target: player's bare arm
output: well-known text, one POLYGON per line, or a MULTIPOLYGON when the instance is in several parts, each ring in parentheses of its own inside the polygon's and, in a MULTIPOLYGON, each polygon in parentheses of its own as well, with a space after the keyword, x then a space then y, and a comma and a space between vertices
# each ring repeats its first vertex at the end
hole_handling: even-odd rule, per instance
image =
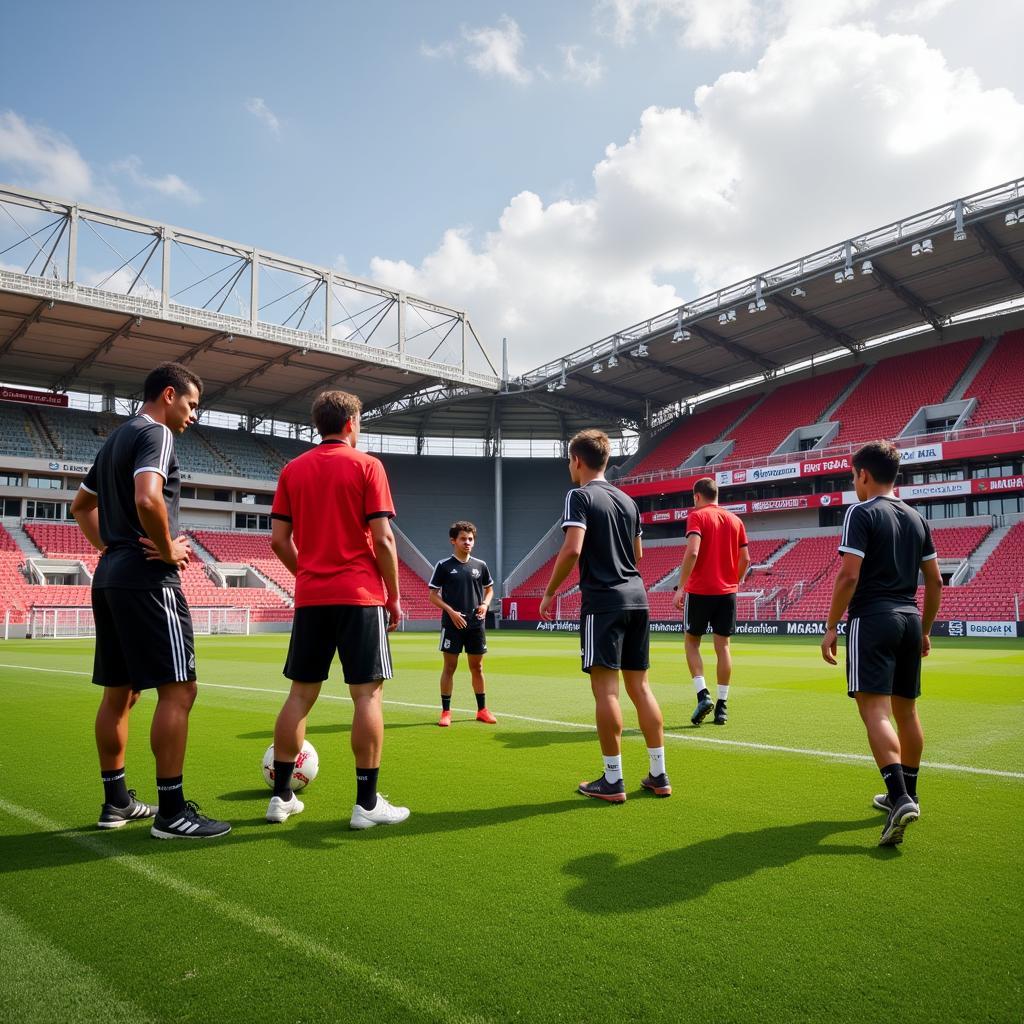
POLYGON ((275 555, 294 577, 297 572, 297 564, 298 554, 293 535, 293 524, 289 521, 278 519, 272 519, 271 547, 275 555))
POLYGON ((396 541, 388 517, 381 516, 370 520, 369 524, 372 536, 375 560, 388 593, 387 601, 385 605, 389 617, 388 632, 396 630, 402 618, 398 577, 398 561, 396 541))
POLYGON ((440 591, 435 589, 429 589, 428 594, 428 599, 432 605, 447 614, 456 628, 460 630, 466 628, 466 620, 462 614, 443 601, 440 591))
POLYGON ((679 584, 673 602, 676 609, 682 610, 685 599, 685 586, 696 564, 701 544, 701 538, 699 534, 693 533, 688 536, 680 571, 679 584))
POLYGON ((844 551, 838 574, 835 581, 831 604, 826 623, 826 631, 821 644, 823 659, 830 664, 837 664, 837 647, 838 625, 846 611, 856 590, 860 575, 863 557, 844 551))
POLYGON ((164 561, 181 569, 188 564, 191 552, 186 536, 171 537, 167 510, 163 495, 164 478, 161 474, 153 472, 139 472, 134 479, 134 500, 140 523, 147 536, 139 541, 147 550, 147 559, 164 561))
POLYGON ((737 583, 741 585, 750 567, 751 563, 749 555, 749 549, 746 545, 740 548, 740 555, 738 569, 738 578, 737 583))
POLYGON ((544 595, 540 605, 541 618, 551 621, 552 615, 550 610, 558 589, 578 562, 583 547, 585 528, 570 525, 566 528, 563 543, 558 554, 544 595))
POLYGON ((931 647, 930 636, 930 631, 940 608, 942 588, 943 584, 937 558, 931 558, 921 563, 921 570, 925 583, 925 587, 922 617, 922 657, 928 656, 931 647))
POLYGON ((85 537, 96 550, 102 553, 105 549, 99 530, 98 497, 85 489, 80 489, 73 500, 70 511, 77 524, 85 537))

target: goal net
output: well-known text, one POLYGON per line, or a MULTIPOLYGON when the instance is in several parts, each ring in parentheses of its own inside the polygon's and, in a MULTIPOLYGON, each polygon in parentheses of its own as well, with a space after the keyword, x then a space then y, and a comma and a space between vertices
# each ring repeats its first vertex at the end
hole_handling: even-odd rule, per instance
MULTIPOLYGON (((65 638, 90 637, 95 635, 95 625, 92 609, 88 607, 50 607, 34 606, 31 610, 27 634, 31 638, 65 638)), ((250 635, 251 612, 249 608, 227 607, 200 607, 190 608, 195 635, 250 635)))

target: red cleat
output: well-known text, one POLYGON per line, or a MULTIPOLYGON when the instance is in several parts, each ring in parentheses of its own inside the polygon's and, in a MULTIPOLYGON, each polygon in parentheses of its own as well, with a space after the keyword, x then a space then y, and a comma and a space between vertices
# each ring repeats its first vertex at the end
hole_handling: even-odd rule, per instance
POLYGON ((496 724, 497 720, 494 716, 486 707, 477 711, 476 720, 482 722, 489 724, 496 724))
POLYGON ((440 727, 449 727, 451 724, 451 710, 443 710, 437 724, 440 727))

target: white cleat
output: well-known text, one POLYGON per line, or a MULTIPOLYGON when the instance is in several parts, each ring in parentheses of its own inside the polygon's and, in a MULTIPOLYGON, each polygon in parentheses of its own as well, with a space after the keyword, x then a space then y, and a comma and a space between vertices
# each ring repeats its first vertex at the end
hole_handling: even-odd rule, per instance
POLYGON ((381 825, 394 825, 404 821, 410 816, 409 808, 393 806, 382 794, 378 794, 376 804, 373 809, 367 810, 357 803, 354 807, 350 821, 350 829, 366 829, 381 825))
POLYGON ((282 823, 291 815, 301 813, 304 809, 304 803, 297 798, 293 793, 290 800, 285 800, 281 797, 276 795, 271 798, 266 814, 266 821, 273 823, 282 823))

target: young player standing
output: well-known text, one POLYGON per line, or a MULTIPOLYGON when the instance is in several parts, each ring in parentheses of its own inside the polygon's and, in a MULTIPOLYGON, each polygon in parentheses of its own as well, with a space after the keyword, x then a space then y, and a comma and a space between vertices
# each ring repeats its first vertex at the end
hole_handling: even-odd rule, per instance
POLYGON ((575 487, 567 493, 562 524, 565 536, 540 606, 541 617, 549 620, 556 592, 578 560, 580 568, 582 670, 590 675, 595 704, 597 729, 604 762, 604 773, 593 782, 580 782, 579 793, 617 804, 626 800, 621 757, 622 714, 619 699, 620 671, 647 744, 650 770, 640 785, 660 797, 671 796, 671 785, 666 773, 662 713, 648 683, 649 653, 649 616, 647 594, 636 565, 642 554, 640 516, 635 501, 605 480, 604 473, 611 452, 608 437, 599 430, 585 430, 575 435, 569 445, 569 472, 575 487))
POLYGON ((732 671, 730 639, 736 624, 736 595, 738 587, 750 565, 745 527, 739 517, 717 505, 718 489, 715 481, 709 477, 696 481, 693 488, 695 507, 687 517, 687 539, 674 606, 684 612, 684 643, 687 663, 697 694, 698 702, 690 722, 697 727, 714 708, 714 724, 723 725, 727 722, 727 704, 732 671), (710 624, 717 663, 717 702, 712 702, 705 680, 700 643, 710 624))
POLYGON ((930 653, 929 631, 940 608, 942 581, 928 524, 919 513, 892 495, 899 468, 899 452, 890 442, 877 440, 862 447, 852 458, 853 478, 859 502, 846 513, 839 549, 843 559, 835 584, 821 649, 826 663, 837 664, 837 627, 848 608, 847 667, 848 695, 856 700, 874 758, 888 790, 874 798, 874 806, 888 812, 878 845, 893 846, 902 842, 905 828, 921 816, 916 790, 923 747, 923 733, 915 705, 921 690, 921 659, 930 653), (919 572, 925 577, 924 616, 917 610, 916 595, 919 572))
POLYGON ((486 613, 493 596, 493 581, 486 563, 472 556, 477 528, 469 521, 457 521, 449 528, 449 538, 454 550, 452 555, 436 564, 429 586, 429 601, 442 612, 439 648, 444 658, 440 684, 442 710, 438 725, 445 728, 451 725, 451 697, 460 652, 466 652, 477 705, 476 720, 495 725, 496 719, 486 706, 485 680, 483 670, 483 657, 487 650, 485 626, 486 613))
POLYGON ((92 602, 96 631, 93 682, 105 688, 94 726, 105 796, 97 827, 113 830, 135 819, 154 818, 150 834, 159 839, 206 839, 228 834, 231 825, 201 815, 196 804, 184 799, 182 777, 190 711, 197 695, 193 630, 188 606, 181 589, 180 570, 188 563, 191 550, 184 535, 178 533, 180 478, 173 438, 194 422, 202 389, 201 379, 179 363, 162 363, 145 378, 142 411, 116 428, 104 443, 71 506, 71 512, 87 540, 102 553, 92 583, 92 602), (130 711, 139 690, 157 689, 157 704, 151 724, 151 745, 156 762, 158 808, 140 803, 125 782, 125 759, 130 711))
POLYGON ((395 512, 384 467, 377 458, 358 451, 361 405, 357 397, 342 391, 325 391, 314 400, 311 414, 322 444, 290 461, 281 472, 272 508, 272 549, 284 565, 295 575, 295 615, 284 673, 291 682, 290 692, 276 720, 274 739, 274 791, 265 817, 276 824, 305 809, 290 787, 295 762, 305 737, 306 722, 337 653, 353 704, 351 743, 356 765, 356 800, 349 823, 354 830, 396 824, 409 817, 409 809, 391 805, 377 789, 383 739, 382 682, 393 677, 387 633, 396 629, 401 618, 396 543, 389 523, 395 512))

